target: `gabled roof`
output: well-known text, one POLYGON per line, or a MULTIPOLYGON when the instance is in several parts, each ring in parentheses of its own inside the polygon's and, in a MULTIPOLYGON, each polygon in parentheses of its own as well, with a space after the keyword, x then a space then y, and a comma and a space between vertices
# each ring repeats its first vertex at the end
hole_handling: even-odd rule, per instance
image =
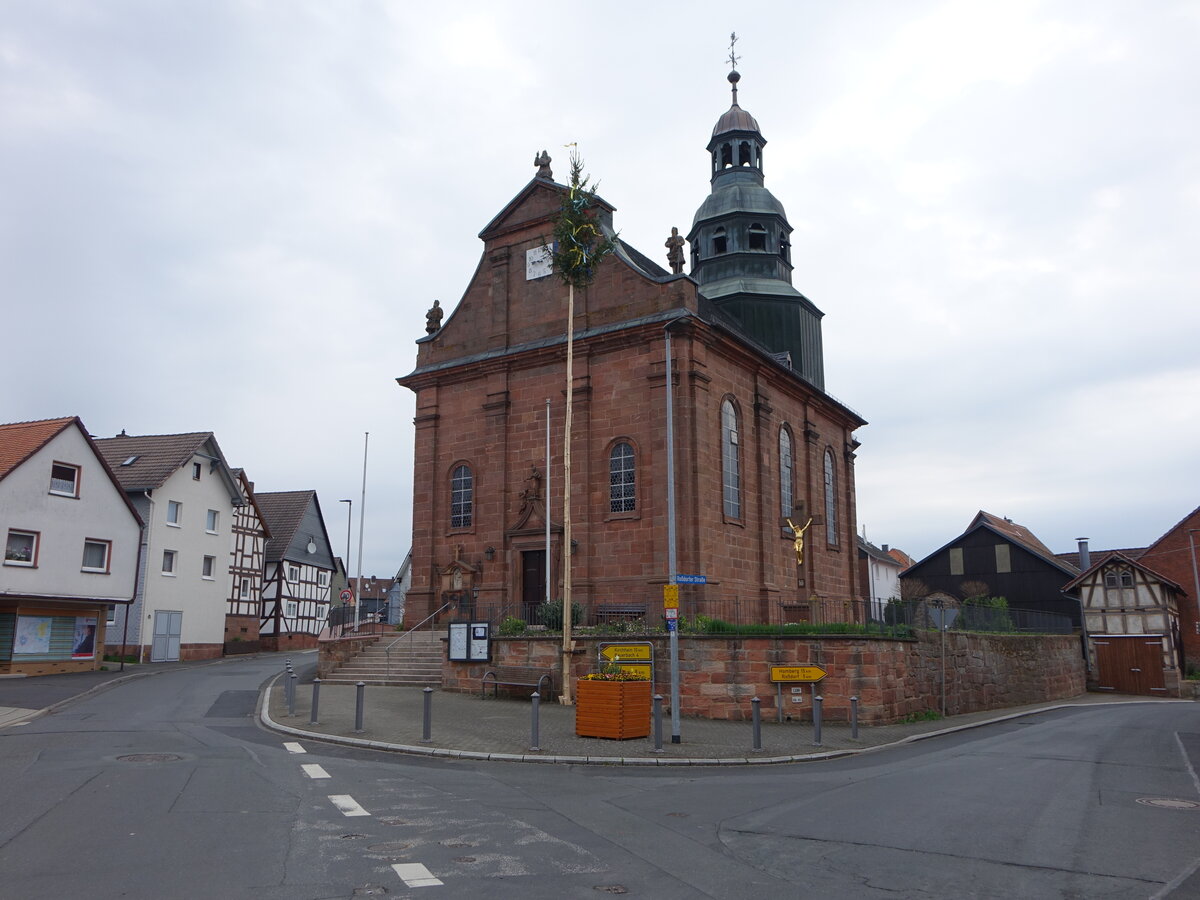
POLYGON ((71 424, 79 421, 77 417, 62 418, 6 424, 0 426, 0 480, 5 477, 71 424))
POLYGON ((857 536, 858 548, 869 557, 889 565, 899 568, 904 567, 901 563, 891 555, 890 551, 886 552, 881 548, 869 542, 863 536, 857 536))
POLYGON ((115 437, 97 440, 96 444, 125 491, 134 492, 153 490, 162 486, 172 474, 197 455, 206 456, 220 468, 233 497, 241 498, 240 486, 223 456, 212 432, 200 432, 162 435, 127 435, 124 431, 115 437), (206 444, 211 444, 212 453, 206 452, 206 444))
POLYGON ((265 560, 276 561, 285 559, 311 504, 320 522, 324 540, 328 546, 328 539, 315 490, 257 493, 255 497, 265 522, 269 527, 271 536, 265 547, 265 560))
MULTIPOLYGON (((1113 553, 1119 553, 1131 560, 1137 560, 1148 548, 1122 548, 1110 550, 1089 550, 1089 569, 1099 559, 1113 553)), ((1078 569, 1082 569, 1080 562, 1080 553, 1076 551, 1055 554, 1056 558, 1078 569)))
POLYGON ((79 417, 62 418, 0 425, 0 481, 36 453, 52 439, 73 425, 77 428, 134 518, 140 526, 144 524, 139 514, 133 506, 96 442, 90 435, 79 417))
POLYGON ((1144 549, 1143 553, 1149 553, 1154 550, 1157 546, 1181 528, 1190 520, 1200 514, 1200 507, 1197 507, 1185 516, 1178 522, 1161 535, 1161 536, 1144 549))
MULTIPOLYGON (((486 240, 491 233, 502 226, 505 220, 531 196, 539 190, 549 190, 559 194, 563 194, 569 191, 570 187, 542 177, 534 176, 479 233, 479 237, 486 240)), ((615 207, 596 195, 595 202, 604 212, 609 213, 615 211, 615 207)))
POLYGON ((981 510, 972 521, 965 531, 937 549, 912 566, 905 574, 909 574, 960 541, 968 535, 979 529, 985 529, 1004 539, 1009 540, 1072 578, 1079 574, 1078 567, 1053 554, 1029 529, 1006 518, 996 516, 981 510))
POLYGON ((1126 555, 1121 551, 1107 551, 1086 570, 1066 585, 1062 590, 1066 591, 1076 588, 1108 564, 1117 563, 1129 565, 1181 594, 1187 593, 1180 585, 1149 567, 1126 555))
POLYGON ((247 476, 244 469, 239 467, 232 470, 234 475, 238 480, 247 498, 255 513, 265 538, 269 540, 272 535, 268 524, 258 503, 254 489, 254 484, 247 476))

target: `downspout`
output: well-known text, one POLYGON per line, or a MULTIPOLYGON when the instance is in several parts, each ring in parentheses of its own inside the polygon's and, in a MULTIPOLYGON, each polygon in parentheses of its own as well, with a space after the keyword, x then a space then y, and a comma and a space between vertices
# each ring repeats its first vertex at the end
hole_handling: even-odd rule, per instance
MULTIPOLYGON (((149 505, 150 514, 149 520, 143 527, 145 553, 143 564, 148 568, 148 547, 150 536, 150 531, 153 521, 156 504, 152 497, 152 492, 148 490, 142 492, 149 505)), ((139 619, 139 663, 145 663, 145 645, 141 638, 143 626, 141 625, 140 614, 141 610, 138 611, 139 619)), ((145 599, 143 590, 143 608, 145 605, 145 599)), ((128 624, 128 613, 126 619, 126 628, 128 624)))
POLYGON ((138 555, 135 567, 135 579, 130 604, 126 608, 123 625, 122 650, 119 671, 124 672, 130 612, 135 606, 141 582, 142 565, 145 558, 143 547, 146 539, 147 529, 145 524, 140 524, 139 529, 138 555))

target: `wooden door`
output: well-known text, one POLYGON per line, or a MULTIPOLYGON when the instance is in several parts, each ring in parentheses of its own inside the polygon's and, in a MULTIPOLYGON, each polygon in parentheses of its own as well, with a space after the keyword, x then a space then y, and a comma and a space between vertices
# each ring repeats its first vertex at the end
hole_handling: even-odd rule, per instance
POLYGON ((1099 688, 1121 693, 1151 695, 1165 692, 1163 671, 1162 638, 1158 635, 1112 637, 1105 635, 1092 635, 1092 642, 1096 652, 1097 679, 1099 688))
POLYGON ((522 583, 521 592, 524 617, 527 623, 538 624, 536 613, 538 607, 545 601, 546 579, 546 554, 544 550, 527 550, 521 552, 522 564, 522 583))

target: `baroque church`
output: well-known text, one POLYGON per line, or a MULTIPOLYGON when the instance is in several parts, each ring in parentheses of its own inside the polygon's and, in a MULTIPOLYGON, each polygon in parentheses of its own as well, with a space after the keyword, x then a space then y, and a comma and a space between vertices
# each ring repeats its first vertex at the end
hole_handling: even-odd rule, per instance
MULTIPOLYGON (((729 73, 733 104, 717 120, 707 147, 711 162, 710 187, 684 240, 675 228, 667 242, 669 271, 621 240, 574 299, 570 543, 564 541, 563 502, 567 289, 551 267, 545 247, 568 187, 556 182, 544 150, 534 177, 480 232, 484 252, 461 300, 443 324, 437 303, 430 313, 413 372, 396 380, 416 394, 412 577, 405 615, 410 626, 437 612, 499 621, 509 615, 534 623, 545 598, 560 604, 569 567, 572 600, 583 608, 584 624, 644 609, 653 621, 662 616, 663 587, 669 580, 667 390, 672 391, 677 571, 697 576, 681 586, 680 613, 750 623, 860 620, 865 616, 857 566, 854 433, 866 420, 825 392, 820 309, 793 286, 792 231, 783 206, 765 186, 765 139, 756 119, 738 104, 739 73, 729 73)), ((614 237, 613 207, 598 197, 593 215, 604 232, 614 237)))

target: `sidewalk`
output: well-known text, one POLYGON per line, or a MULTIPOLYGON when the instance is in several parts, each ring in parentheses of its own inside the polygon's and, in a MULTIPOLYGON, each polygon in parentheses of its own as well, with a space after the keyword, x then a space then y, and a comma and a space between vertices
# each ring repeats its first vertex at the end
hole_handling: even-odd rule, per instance
POLYGON ((430 694, 431 742, 422 744, 424 692, 419 688, 368 686, 364 688, 363 732, 355 733, 356 687, 349 685, 322 685, 319 696, 317 725, 311 724, 312 678, 298 677, 294 715, 288 714, 281 677, 270 686, 260 711, 263 725, 283 733, 353 745, 440 757, 552 763, 665 766, 674 765, 748 765, 834 758, 1040 712, 1067 707, 1136 702, 1193 702, 1087 693, 1069 700, 953 716, 939 720, 860 728, 857 740, 852 738, 849 723, 824 723, 821 746, 815 745, 812 723, 762 721, 762 752, 753 752, 752 723, 682 718, 679 744, 671 744, 671 717, 663 716, 663 750, 655 753, 653 736, 622 741, 575 737, 573 709, 551 701, 539 705, 538 752, 531 751, 531 701, 434 690, 430 694))

